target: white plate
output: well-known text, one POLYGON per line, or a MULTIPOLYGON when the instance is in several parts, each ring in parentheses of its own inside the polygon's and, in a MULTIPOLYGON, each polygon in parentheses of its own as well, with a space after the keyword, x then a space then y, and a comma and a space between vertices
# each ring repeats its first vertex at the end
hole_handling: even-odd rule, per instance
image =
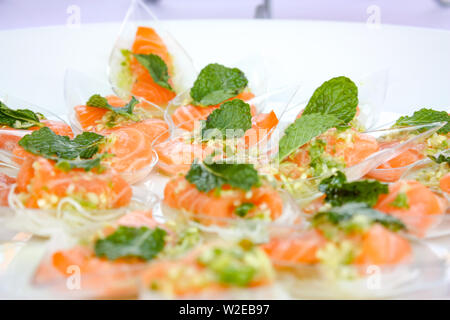
MULTIPOLYGON (((267 60, 268 73, 276 88, 288 82, 303 82, 306 97, 318 85, 332 76, 343 75, 358 79, 377 71, 388 69, 390 74, 387 96, 384 106, 379 106, 380 110, 401 113, 411 113, 415 109, 426 106, 449 111, 450 93, 447 87, 450 79, 450 32, 416 28, 383 25, 380 29, 373 29, 364 24, 311 21, 241 20, 200 20, 196 21, 175 21, 165 22, 167 28, 187 51, 199 68, 210 62, 232 63, 252 54, 258 54, 267 60)), ((0 42, 5 50, 0 50, 0 87, 3 91, 48 108, 58 114, 64 114, 63 83, 65 68, 73 68, 99 79, 107 80, 106 69, 109 55, 121 24, 86 24, 77 29, 64 26, 4 31, 0 31, 0 42)), ((0 285, 0 298, 29 298, 43 295, 27 288, 27 278, 38 261, 43 248, 41 241, 32 241, 32 245, 23 249, 21 244, 9 246, 7 250, 0 250, 0 277, 8 274, 8 284, 0 285), (14 291, 4 291, 5 286, 10 289, 16 287, 14 291), (17 254, 16 258, 9 262, 17 254)), ((437 243, 436 251, 444 257, 449 255, 449 239, 437 243)))

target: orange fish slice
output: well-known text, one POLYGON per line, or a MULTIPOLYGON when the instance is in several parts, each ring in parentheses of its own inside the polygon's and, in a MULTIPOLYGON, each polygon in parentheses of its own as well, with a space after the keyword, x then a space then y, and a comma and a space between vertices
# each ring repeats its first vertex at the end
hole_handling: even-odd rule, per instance
POLYGON ((155 160, 155 153, 152 148, 153 143, 167 139, 169 135, 167 123, 159 119, 147 119, 142 121, 103 132, 108 135, 112 134, 114 138, 113 144, 107 148, 107 152, 115 155, 111 160, 111 166, 119 172, 133 173, 138 171, 153 164, 155 160))
MULTIPOLYGON (((281 216, 283 208, 283 202, 277 191, 267 186, 256 187, 251 189, 250 196, 246 196, 247 192, 240 190, 233 190, 233 192, 218 196, 214 194, 214 190, 207 193, 199 191, 194 185, 189 183, 184 177, 177 177, 168 182, 164 190, 164 203, 173 209, 184 210, 193 214, 203 215, 208 218, 216 218, 220 219, 229 218, 235 218, 239 217, 235 213, 235 209, 242 203, 246 202, 253 203, 256 208, 269 211, 271 219, 274 220, 281 216)), ((251 217, 251 210, 247 215, 251 217)))
MULTIPOLYGON (((41 129, 37 126, 29 128, 25 130, 21 130, 7 127, 0 128, 0 149, 5 151, 12 152, 16 148, 19 141, 23 136, 28 133, 27 130, 34 131, 41 129), (9 135, 8 131, 16 131, 18 133, 24 133, 22 134, 15 134, 12 132, 9 135)), ((65 123, 61 121, 53 120, 41 120, 41 123, 45 126, 49 128, 55 133, 59 135, 65 135, 73 138, 73 133, 71 127, 65 123)))
POLYGON ((202 161, 204 157, 204 147, 200 144, 192 144, 188 142, 187 143, 183 137, 177 137, 155 145, 155 150, 159 156, 158 168, 166 174, 170 175, 185 174, 189 171, 190 167, 194 160, 202 161))
MULTIPOLYGON (((388 182, 393 182, 398 180, 407 169, 408 166, 416 162, 424 157, 423 150, 425 146, 421 144, 416 146, 408 149, 398 155, 375 169, 371 170, 367 175, 368 177, 376 179, 381 181, 388 182)), ((380 144, 380 149, 382 150, 388 148, 393 147, 399 143, 397 142, 390 142, 386 143, 380 144)))
POLYGON ((408 229, 419 237, 425 236, 428 230, 434 226, 439 222, 446 210, 446 200, 434 193, 427 187, 416 181, 405 181, 401 180, 389 186, 389 193, 380 196, 378 201, 374 208, 397 217, 404 222, 408 229), (405 207, 396 207, 395 202, 400 193, 407 197, 405 207))
MULTIPOLYGON (((170 100, 174 98, 176 93, 155 83, 153 79, 146 68, 141 65, 134 57, 132 57, 130 66, 132 75, 135 79, 131 90, 131 94, 145 99, 159 106, 166 106, 170 100)), ((134 54, 155 54, 162 58, 168 67, 169 71, 169 75, 171 75, 173 67, 171 58, 166 46, 154 29, 140 26, 137 30, 135 40, 131 49, 134 54)), ((168 83, 172 84, 170 79, 168 83)))
POLYGON ((319 262, 317 255, 317 251, 323 247, 327 242, 326 238, 318 231, 313 229, 295 236, 296 237, 291 237, 272 239, 269 243, 262 245, 263 249, 276 264, 278 263, 283 264, 296 263, 313 264, 319 262))
POLYGON ((447 193, 450 193, 450 173, 447 173, 445 176, 440 179, 440 186, 441 190, 447 193))
MULTIPOLYGON (((67 278, 73 275, 73 266, 77 266, 81 273, 82 289, 88 292, 94 292, 97 297, 128 297, 135 296, 138 290, 136 278, 142 271, 145 265, 144 261, 137 259, 119 259, 115 261, 110 261, 105 258, 96 257, 93 251, 89 247, 83 246, 77 246, 70 249, 57 251, 51 255, 50 259, 40 264, 35 274, 34 281, 37 285, 42 285, 59 283, 63 284, 67 278)), ((139 227, 144 226, 151 228, 155 228, 158 224, 152 217, 151 212, 145 211, 135 211, 122 216, 115 224, 115 225, 104 230, 105 235, 112 233, 119 226, 139 227)), ((64 285, 61 290, 68 290, 64 285)))
POLYGON ((26 158, 17 176, 17 185, 16 192, 26 194, 25 206, 29 208, 40 208, 39 204, 46 205, 51 205, 55 195, 58 199, 70 196, 80 198, 84 201, 96 203, 99 209, 109 209, 122 207, 128 205, 131 199, 132 191, 128 183, 118 174, 113 171, 109 170, 102 173, 86 172, 82 169, 74 169, 68 172, 64 172, 56 168, 53 161, 44 158, 32 156, 26 158))
MULTIPOLYGON (((189 105, 181 106, 176 109, 172 115, 172 120, 175 126, 179 127, 188 131, 193 131, 195 126, 195 122, 201 120, 206 120, 209 115, 216 109, 220 107, 221 104, 206 107, 200 106, 189 105)), ((255 97, 253 93, 245 91, 236 96, 224 101, 229 101, 235 99, 240 99, 244 101, 248 101, 255 97)), ((256 113, 254 106, 251 106, 252 115, 255 115, 256 113)))
POLYGON ((363 235, 361 249, 361 254, 355 259, 355 264, 372 265, 390 265, 405 262, 411 257, 412 249, 408 241, 399 235, 389 230, 378 224, 375 224, 363 235))
MULTIPOLYGON (((96 131, 95 127, 102 122, 101 121, 104 116, 108 111, 107 109, 100 108, 83 105, 79 105, 74 107, 76 117, 81 126, 83 130, 88 131, 92 130, 96 131)), ((110 95, 105 97, 110 105, 114 107, 124 107, 127 103, 122 99, 114 95, 110 95)), ((134 107, 139 107, 144 104, 141 102, 134 107)))

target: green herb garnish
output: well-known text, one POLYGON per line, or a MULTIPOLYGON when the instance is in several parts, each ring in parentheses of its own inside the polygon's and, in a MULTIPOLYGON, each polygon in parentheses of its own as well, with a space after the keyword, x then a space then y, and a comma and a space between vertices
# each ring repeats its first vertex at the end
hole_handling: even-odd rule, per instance
POLYGON ((56 134, 47 127, 43 127, 43 128, 26 135, 19 141, 19 145, 29 152, 50 159, 54 159, 55 156, 62 159, 73 160, 79 158, 84 159, 88 159, 94 156, 99 150, 99 145, 105 142, 104 136, 91 132, 84 132, 76 137, 72 140, 67 136, 61 136, 56 134))
POLYGON ((199 191, 208 192, 214 189, 220 188, 227 183, 233 187, 248 191, 254 186, 257 186, 260 182, 258 173, 252 164, 238 164, 216 163, 202 163, 200 164, 194 162, 186 176, 186 178, 190 183, 194 184, 199 191))
POLYGON ((101 108, 111 111, 116 114, 129 118, 133 120, 138 120, 133 113, 134 108, 139 102, 133 95, 131 99, 124 107, 114 107, 109 104, 107 99, 98 94, 93 94, 86 103, 87 106, 101 108))
POLYGON ((19 129, 27 129, 34 126, 41 127, 45 125, 39 121, 43 118, 43 116, 30 110, 26 109, 19 109, 15 110, 11 109, 4 104, 0 100, 0 126, 4 125, 12 128, 19 129))
POLYGON ((356 109, 358 105, 358 89, 354 82, 346 77, 342 76, 340 77, 333 78, 325 82, 318 88, 315 91, 304 110, 302 115, 314 114, 317 113, 327 115, 333 115, 341 120, 342 120, 342 126, 352 121, 356 113, 356 109))
POLYGON ((450 131, 450 115, 445 111, 438 111, 431 109, 423 108, 415 112, 414 112, 412 116, 403 116, 398 119, 394 125, 395 127, 408 126, 412 126, 423 125, 438 122, 447 122, 446 125, 439 129, 436 133, 443 134, 448 134, 450 131))
POLYGON ((347 182, 345 174, 339 171, 335 174, 322 180, 319 185, 319 190, 326 194, 325 201, 334 206, 340 206, 346 203, 353 202, 365 203, 369 206, 373 206, 377 203, 378 199, 381 194, 387 194, 389 191, 388 185, 377 181, 364 180, 351 182, 347 182))
POLYGON ((312 219, 312 225, 315 227, 323 227, 327 224, 333 225, 346 232, 352 232, 358 230, 363 230, 368 226, 377 223, 392 231, 397 231, 406 229, 406 227, 402 221, 395 217, 381 212, 370 207, 363 203, 348 203, 339 207, 334 207, 327 211, 316 213, 312 219))
POLYGON ((243 72, 237 68, 229 68, 219 64, 210 64, 202 69, 190 91, 191 96, 194 104, 198 105, 207 106, 219 104, 228 99, 236 96, 244 90, 248 83, 248 81, 243 72))
POLYGON ((157 226, 154 230, 144 226, 137 228, 133 227, 121 226, 113 233, 105 238, 97 240, 94 248, 96 256, 101 257, 105 257, 109 260, 115 260, 121 258, 129 258, 136 257, 147 261, 153 259, 158 253, 162 251, 165 245, 165 237, 167 232, 157 226))
POLYGON ((255 207, 255 204, 247 202, 244 202, 235 209, 235 214, 241 217, 245 217, 248 213, 249 211, 255 207))
POLYGON ((252 127, 252 118, 249 104, 239 99, 236 99, 224 102, 219 108, 214 110, 208 117, 207 120, 202 122, 202 139, 207 140, 213 137, 229 138, 240 137, 244 135, 246 131, 252 127))
POLYGON ((450 164, 450 156, 447 156, 443 154, 440 154, 440 155, 436 157, 434 156, 429 156, 430 159, 439 164, 444 163, 450 164))
POLYGON ((303 115, 285 129, 284 135, 280 140, 278 157, 280 161, 287 157, 293 152, 307 143, 314 138, 330 129, 335 127, 342 123, 342 120, 333 115, 329 115, 316 113, 312 114, 303 115))
POLYGON ((151 76, 154 82, 160 86, 169 90, 174 91, 168 81, 169 79, 168 68, 166 64, 163 59, 159 56, 155 54, 133 54, 134 56, 141 65, 144 66, 151 76))
POLYGON ((93 170, 91 169, 97 168, 99 173, 103 172, 105 168, 101 165, 101 161, 114 155, 107 153, 101 153, 103 154, 98 154, 91 159, 79 159, 71 160, 54 158, 57 161, 55 167, 65 172, 78 168, 79 169, 83 169, 87 172, 93 170))

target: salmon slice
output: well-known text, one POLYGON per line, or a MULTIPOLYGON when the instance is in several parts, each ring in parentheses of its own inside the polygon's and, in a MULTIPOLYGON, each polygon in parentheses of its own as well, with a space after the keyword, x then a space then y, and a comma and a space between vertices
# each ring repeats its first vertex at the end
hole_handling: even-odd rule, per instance
MULTIPOLYGON (((216 105, 204 107, 202 106, 187 105, 178 107, 172 115, 172 120, 175 126, 179 126, 179 127, 188 131, 194 131, 195 123, 200 120, 206 120, 209 115, 216 109, 220 107, 221 103, 216 105)), ((236 96, 228 99, 223 102, 235 99, 240 99, 244 101, 248 101, 255 97, 254 94, 248 91, 244 91, 236 96)), ((251 106, 252 115, 256 115, 257 112, 254 106, 251 106)))
POLYGON ((381 195, 377 203, 374 208, 397 217, 404 222, 408 229, 419 237, 423 237, 429 229, 437 224, 444 213, 446 209, 446 200, 440 197, 418 181, 405 181, 401 180, 389 186, 389 193, 381 195), (392 204, 400 193, 406 194, 408 208, 398 208, 392 204))
POLYGON ((350 147, 344 139, 338 139, 333 136, 329 136, 325 139, 326 141, 326 151, 334 156, 343 157, 345 161, 346 166, 349 167, 357 164, 361 162, 371 155, 379 150, 379 146, 377 140, 372 136, 354 131, 352 141, 350 147))
MULTIPOLYGON (((16 129, 7 127, 1 127, 0 130, 3 132, 0 132, 0 149, 5 151, 12 152, 18 145, 19 140, 26 134, 28 130, 35 131, 41 128, 37 126, 29 128, 25 130, 16 129), (13 130, 24 134, 13 134, 15 133, 7 134, 11 130, 13 130)), ((59 135, 65 135, 73 138, 73 132, 70 126, 65 123, 61 121, 53 120, 41 120, 41 123, 45 126, 49 128, 55 133, 59 135)))
MULTIPOLYGON (((142 271, 145 263, 139 259, 119 259, 115 261, 110 261, 105 258, 100 258, 96 257, 92 249, 86 246, 77 246, 69 249, 57 251, 51 255, 50 259, 44 261, 38 268, 35 275, 35 282, 39 284, 54 284, 59 282, 61 285, 65 285, 65 279, 73 275, 73 266, 77 266, 80 271, 82 286, 84 290, 97 292, 100 296, 107 297, 126 297, 136 295, 138 289, 137 286, 136 278, 142 271)), ((159 225, 152 217, 151 211, 134 211, 123 216, 117 220, 114 226, 106 228, 103 232, 106 236, 111 233, 119 226, 140 227, 145 226, 149 228, 154 228, 159 225)))
MULTIPOLYGON (((368 265, 372 264, 381 265, 394 264, 402 262, 411 256, 411 248, 409 242, 396 233, 392 232, 378 224, 373 224, 369 230, 360 235, 349 235, 348 240, 353 241, 360 249, 360 253, 352 263, 368 265)), ((299 263, 302 264, 315 264, 320 262, 317 254, 320 249, 324 248, 328 241, 317 229, 312 229, 292 237, 273 239, 268 243, 261 246, 270 257, 275 264, 283 265, 299 263)))
POLYGON ((111 167, 120 172, 134 172, 152 164, 155 159, 155 155, 152 148, 153 142, 163 141, 169 137, 168 126, 162 119, 147 119, 145 120, 109 130, 103 133, 114 136, 114 141, 112 145, 107 148, 107 152, 116 155, 111 160, 111 167))
POLYGON ((139 26, 136 32, 135 40, 132 46, 132 52, 136 54, 155 54, 161 57, 165 62, 168 66, 172 65, 170 56, 168 52, 167 48, 163 41, 154 29, 149 27, 139 26))
MULTIPOLYGON (((141 65, 133 56, 130 65, 131 72, 135 80, 131 90, 131 94, 141 97, 159 106, 165 106, 175 97, 176 93, 166 88, 159 86, 153 79, 146 68, 141 65)), ((137 30, 135 40, 132 46, 132 52, 135 54, 156 54, 164 60, 169 70, 169 75, 171 75, 173 67, 172 60, 166 46, 154 29, 140 26, 137 30)), ((171 80, 168 81, 172 85, 171 80)))
MULTIPOLYGON (((388 182, 393 182, 398 180, 406 170, 406 166, 410 165, 425 157, 424 156, 423 150, 425 146, 421 144, 411 148, 410 148, 385 163, 381 164, 380 166, 375 169, 370 171, 367 176, 381 181, 388 182)), ((380 144, 380 150, 393 147, 399 143, 397 142, 389 142, 380 144)))
POLYGON ((267 253, 273 262, 277 264, 293 263, 314 264, 319 262, 317 255, 317 251, 326 245, 327 241, 318 230, 313 229, 298 235, 294 238, 290 237, 273 239, 268 243, 261 246, 263 250, 267 253))
MULTIPOLYGON (((85 105, 79 105, 74 107, 76 117, 81 126, 83 130, 88 131, 94 129, 96 125, 100 124, 103 117, 109 110, 101 108, 87 106, 85 105)), ((110 95, 105 97, 110 105, 114 107, 124 107, 127 103, 122 99, 114 95, 110 95)), ((135 106, 135 108, 143 105, 143 103, 140 103, 135 106)))
MULTIPOLYGON (((201 192, 194 185, 189 183, 184 177, 177 177, 168 182, 164 190, 164 203, 173 209, 184 210, 193 214, 197 214, 205 216, 209 218, 236 218, 235 210, 241 203, 248 202, 253 203, 256 208, 269 211, 271 220, 275 220, 282 214, 283 206, 283 202, 278 192, 268 186, 264 186, 252 188, 250 193, 240 190, 233 190, 233 192, 218 196, 214 194, 214 190, 207 193, 201 192)), ((251 218, 253 209, 247 214, 251 218)), ((226 189, 225 185, 222 189, 226 189)))
POLYGON ((354 263, 356 264, 371 265, 390 265, 405 262, 411 257, 412 249, 408 241, 399 235, 389 230, 378 224, 375 224, 363 235, 361 249, 361 254, 356 259, 354 263))
POLYGON ((5 174, 0 172, 0 206, 8 206, 8 196, 11 189, 12 184, 16 183, 16 179, 5 174))
POLYGON ((156 145, 155 148, 159 158, 158 167, 164 173, 168 175, 186 174, 189 170, 192 163, 196 159, 200 161, 205 157, 203 145, 199 144, 192 144, 188 142, 187 143, 183 137, 176 137, 176 138, 168 140, 156 145))
POLYGON ((273 110, 269 113, 261 113, 252 117, 252 128, 248 130, 245 134, 244 138, 245 144, 247 148, 252 147, 266 137, 269 138, 272 132, 272 129, 277 126, 279 121, 273 110))
MULTIPOLYGON (((349 142, 344 139, 331 134, 337 129, 331 129, 328 133, 320 136, 317 138, 325 142, 325 152, 339 159, 343 159, 346 167, 350 167, 364 161, 365 159, 379 150, 379 146, 377 140, 373 137, 364 133, 360 133, 351 128, 352 140, 349 142)), ((308 143, 300 148, 292 157, 288 157, 285 161, 294 163, 302 168, 308 167, 311 161, 309 155, 309 148, 310 144, 308 143)), ((291 178, 296 179, 302 175, 302 171, 298 167, 290 166, 285 168, 283 173, 291 178)))
POLYGON ((109 209, 122 207, 128 205, 131 200, 132 192, 131 188, 127 182, 118 174, 110 170, 100 173, 90 172, 86 172, 82 169, 74 169, 68 172, 64 172, 58 169, 54 165, 54 161, 39 157, 27 157, 18 173, 16 192, 26 194, 25 206, 29 208, 40 208, 39 204, 45 207, 47 206, 56 207, 58 199, 69 196, 73 196, 84 201, 91 203, 96 203, 99 209, 109 209), (53 200, 55 195, 57 197, 56 201, 53 200), (45 203, 41 202, 45 199, 45 203))
POLYGON ((450 173, 447 173, 445 176, 440 179, 440 186, 441 190, 447 193, 450 193, 450 173))

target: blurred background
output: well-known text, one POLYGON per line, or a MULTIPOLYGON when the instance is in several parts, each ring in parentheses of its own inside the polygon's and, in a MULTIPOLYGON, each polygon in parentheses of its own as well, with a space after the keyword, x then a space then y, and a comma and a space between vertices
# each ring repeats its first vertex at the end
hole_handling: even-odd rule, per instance
MULTIPOLYGON (((433 28, 450 30, 450 0, 146 0, 145 2, 160 19, 249 19, 256 18, 279 19, 301 19, 364 22, 371 18, 380 19, 380 23, 433 28)), ((129 0, 0 0, 0 29, 11 29, 66 24, 69 16, 75 12, 79 13, 81 23, 91 23, 121 21, 129 4, 129 0)))

